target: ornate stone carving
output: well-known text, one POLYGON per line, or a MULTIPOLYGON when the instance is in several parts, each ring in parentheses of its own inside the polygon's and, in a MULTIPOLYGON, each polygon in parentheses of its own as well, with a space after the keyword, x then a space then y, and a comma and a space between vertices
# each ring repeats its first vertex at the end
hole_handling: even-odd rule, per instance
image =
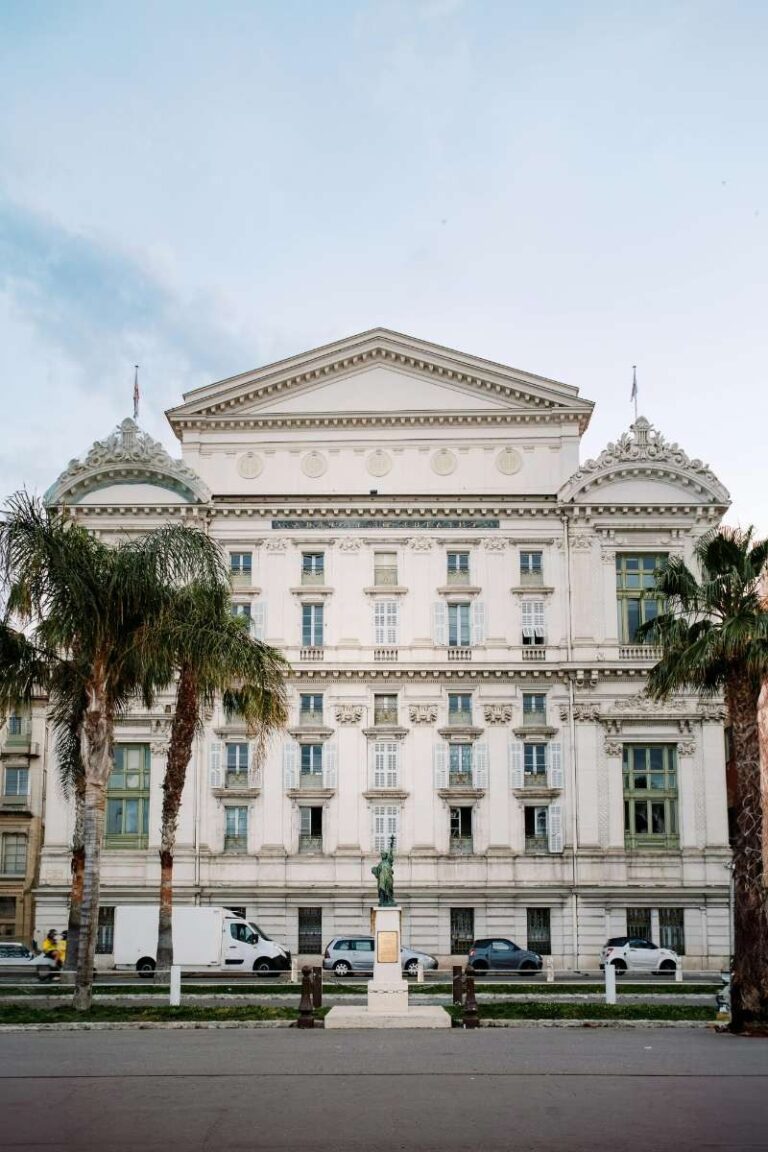
POLYGON ((338 724, 349 726, 359 724, 362 718, 363 710, 362 705, 352 704, 338 704, 335 708, 335 716, 338 724))
POLYGON ((252 479, 258 476, 263 470, 263 462, 260 456, 253 452, 248 452, 241 456, 238 462, 237 469, 240 475, 247 479, 252 479))
POLYGON ((340 551, 345 552, 358 552, 362 546, 360 540, 355 537, 342 537, 338 546, 340 551))
POLYGON ((431 460, 431 465, 432 469, 437 475, 444 476, 451 474, 456 470, 458 461, 454 453, 448 449, 444 448, 435 452, 431 460))
POLYGON ((153 757, 163 757, 167 756, 169 745, 169 740, 155 740, 150 743, 150 750, 153 757))
POLYGON ((265 546, 266 550, 270 552, 277 553, 285 552, 287 548, 287 541, 283 538, 279 537, 274 539, 267 539, 265 546))
POLYGON ((323 475, 327 469, 327 460, 322 454, 316 451, 313 451, 306 454, 302 459, 301 464, 301 468, 304 474, 311 478, 317 478, 323 475))
POLYGON ((623 751, 623 743, 619 741, 605 740, 604 743, 604 752, 607 757, 617 757, 622 755, 623 751))
POLYGON ((503 537, 495 536, 493 537, 485 537, 482 542, 484 548, 489 551, 502 552, 506 550, 507 542, 503 537))
POLYGON ((697 709, 697 713, 702 722, 724 723, 727 717, 727 712, 724 706, 715 704, 705 703, 701 703, 697 709))
MULTIPOLYGON (((592 722, 599 721, 601 717, 601 710, 599 705, 578 703, 574 705, 573 714, 574 721, 579 722, 592 722)), ((567 708, 561 710, 561 719, 567 720, 567 708), (565 716, 562 715, 564 710, 565 716)))
POLYGON ((572 551, 591 551, 594 540, 594 536, 586 533, 572 535, 569 542, 572 551))
POLYGON ((426 725, 435 723, 438 709, 436 704, 413 704, 409 706, 409 715, 411 723, 415 725, 426 725))
POLYGON ((513 709, 511 705, 505 704, 486 704, 484 707, 484 716, 487 725, 504 725, 511 721, 513 713, 513 709))
POLYGON ((663 472, 664 466, 685 475, 707 489, 719 501, 728 502, 730 498, 727 491, 707 465, 699 459, 692 459, 675 443, 671 443, 644 418, 640 417, 615 443, 609 443, 596 459, 588 459, 568 482, 561 494, 567 498, 580 489, 588 487, 593 480, 602 475, 619 470, 623 467, 644 464, 658 466, 663 472))
POLYGON ((677 747, 677 752, 679 757, 691 757, 696 755, 697 749, 697 745, 695 740, 679 741, 677 747))
POLYGON ((686 703, 681 697, 675 697, 667 701, 656 701, 642 693, 633 696, 618 698, 610 711, 624 715, 639 713, 644 714, 650 713, 676 717, 682 711, 688 710, 686 703))
POLYGON ((173 459, 162 445, 140 429, 134 420, 126 417, 106 439, 95 442, 82 460, 74 458, 45 495, 46 503, 55 504, 74 492, 82 493, 111 484, 140 480, 161 485, 196 501, 207 502, 210 494, 204 483, 196 473, 180 460, 173 459))
POLYGON ((497 455, 495 463, 497 470, 505 475, 512 475, 518 472, 522 466, 522 458, 519 452, 510 446, 507 446, 497 455))
POLYGON ((370 454, 366 461, 366 466, 368 473, 374 476, 379 477, 383 476, 390 472, 392 465, 392 459, 388 452, 381 449, 377 449, 370 454))
POLYGON ((416 536, 408 539, 408 545, 414 552, 426 552, 431 550, 432 546, 432 539, 426 536, 416 536))

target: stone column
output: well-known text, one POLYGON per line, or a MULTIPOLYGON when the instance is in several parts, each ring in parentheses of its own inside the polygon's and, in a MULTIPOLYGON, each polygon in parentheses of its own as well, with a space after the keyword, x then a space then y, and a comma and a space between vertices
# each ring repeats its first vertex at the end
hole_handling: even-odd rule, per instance
POLYGON ((368 1010, 372 1013, 382 1014, 406 1012, 408 1008, 408 986, 402 974, 400 951, 401 947, 401 926, 402 910, 400 906, 374 906, 372 910, 374 945, 374 975, 368 986, 368 1010))

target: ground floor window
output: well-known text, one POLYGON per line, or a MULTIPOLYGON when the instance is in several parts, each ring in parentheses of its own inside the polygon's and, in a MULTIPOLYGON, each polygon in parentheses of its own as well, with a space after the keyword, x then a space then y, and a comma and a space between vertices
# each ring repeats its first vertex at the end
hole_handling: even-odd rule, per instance
POLYGON ((322 952, 322 907, 299 907, 298 912, 298 953, 303 954, 316 954, 322 952))
POLYGON ((451 955, 467 955, 475 937, 474 922, 474 908, 450 908, 450 923, 451 955))
POLYGON ((626 912, 627 920, 627 934, 629 938, 651 940, 652 934, 652 921, 650 908, 627 908, 626 912))
POLYGON ((672 949, 679 955, 685 955, 684 913, 682 908, 661 908, 659 912, 659 931, 661 947, 672 949))
POLYGON ((248 831, 248 806, 228 806, 225 811, 225 828, 224 851, 232 853, 247 853, 248 831))
POLYGON ((527 908, 527 945, 529 949, 543 955, 551 955, 552 951, 551 940, 551 916, 549 908, 527 908))
POLYGON ((246 920, 246 910, 245 906, 226 906, 226 910, 230 912, 241 919, 246 920))
POLYGON ((105 846, 109 848, 146 848, 148 839, 150 766, 150 749, 148 744, 119 744, 114 747, 114 764, 107 787, 105 846))
POLYGON ((0 839, 0 874, 16 876, 25 876, 27 863, 27 836, 23 833, 4 833, 0 839))
POLYGON ((114 907, 103 906, 99 908, 96 948, 96 954, 111 954, 114 949, 113 945, 114 929, 114 907))
POLYGON ((5 936, 11 936, 15 935, 16 914, 16 897, 12 896, 2 896, 0 899, 0 937, 5 936))

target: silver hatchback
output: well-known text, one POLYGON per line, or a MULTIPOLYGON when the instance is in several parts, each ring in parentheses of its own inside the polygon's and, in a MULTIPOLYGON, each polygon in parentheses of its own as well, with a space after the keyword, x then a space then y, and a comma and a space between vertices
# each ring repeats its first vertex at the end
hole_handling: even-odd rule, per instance
MULTIPOLYGON (((325 950, 322 963, 323 970, 332 971, 338 976, 357 974, 372 975, 375 956, 373 936, 337 936, 330 941, 325 950)), ((425 970, 437 970, 438 962, 434 956, 420 951, 402 947, 401 952, 401 961, 403 972, 407 975, 415 976, 419 962, 425 970)))

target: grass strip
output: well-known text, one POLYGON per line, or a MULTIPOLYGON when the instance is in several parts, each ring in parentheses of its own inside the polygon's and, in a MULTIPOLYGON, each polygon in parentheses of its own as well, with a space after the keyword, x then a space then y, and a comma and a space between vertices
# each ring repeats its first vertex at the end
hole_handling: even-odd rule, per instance
POLYGON ((12 1005, 0 1006, 0 1025, 50 1024, 54 1023, 125 1022, 202 1021, 254 1021, 295 1020, 298 1015, 297 1007, 256 1005, 242 1006, 189 1006, 171 1007, 167 1005, 154 1005, 146 1007, 128 1007, 121 1005, 102 1005, 94 1004, 88 1012, 77 1012, 69 1003, 46 1008, 37 1008, 30 1005, 12 1005))
MULTIPOLYGON (((695 1005, 651 1005, 645 1004, 609 1005, 598 1003, 550 1003, 542 1002, 478 1004, 480 1019, 587 1020, 713 1021, 715 1017, 714 1007, 695 1005)), ((448 1010, 454 1018, 461 1018, 461 1007, 452 1005, 448 1010)))

